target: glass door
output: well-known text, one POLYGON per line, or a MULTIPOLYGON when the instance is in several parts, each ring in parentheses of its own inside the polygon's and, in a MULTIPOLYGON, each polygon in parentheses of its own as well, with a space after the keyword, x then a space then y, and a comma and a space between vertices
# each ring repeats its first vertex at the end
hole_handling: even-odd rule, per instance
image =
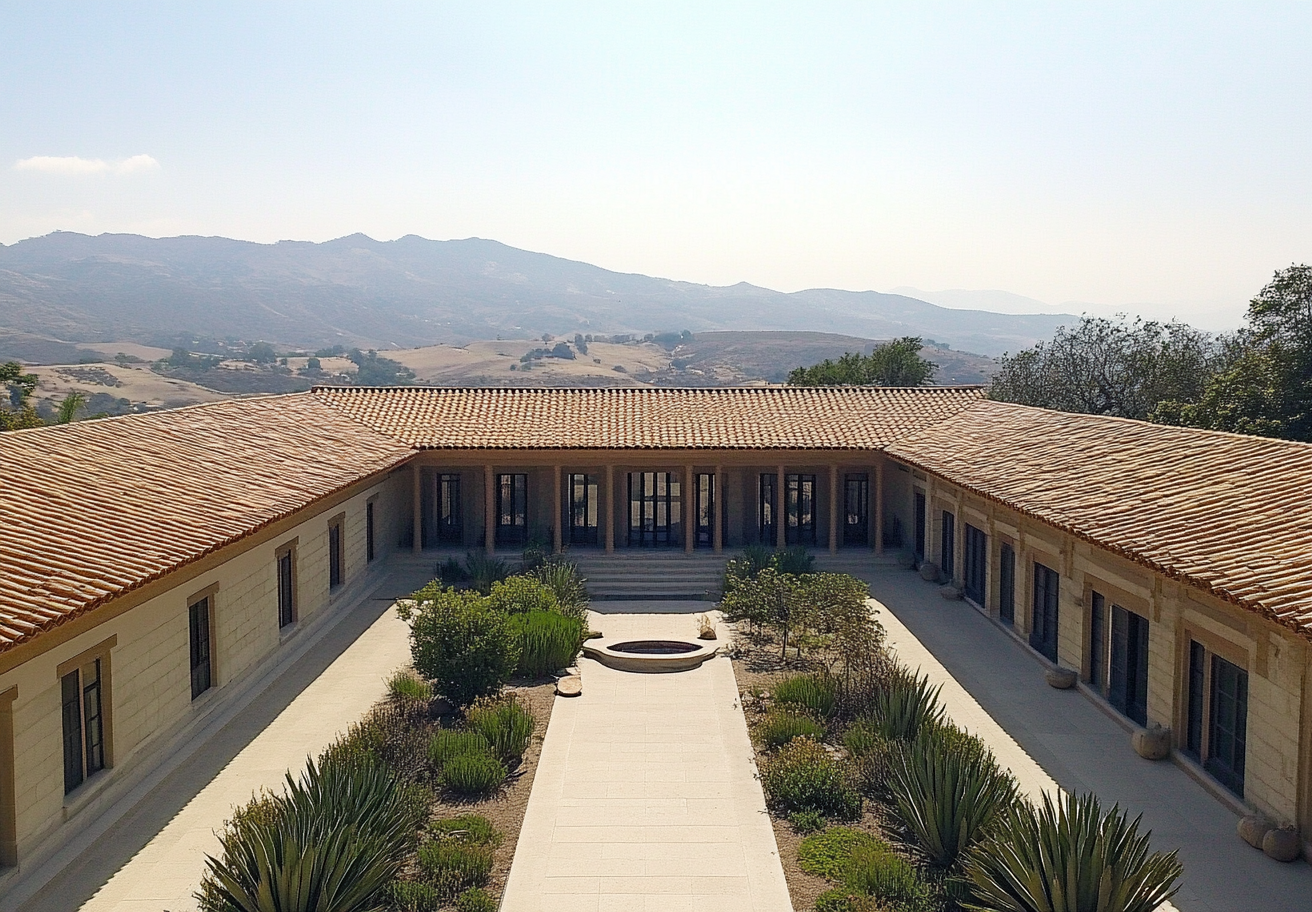
POLYGON ((772 547, 776 544, 777 478, 776 473, 762 473, 760 476, 758 522, 760 543, 772 547))
POLYGON ((966 522, 965 527, 963 583, 963 595, 981 607, 985 606, 986 592, 987 543, 987 536, 984 531, 966 522))
POLYGON ((496 498, 497 518, 495 540, 497 546, 513 546, 526 544, 527 538, 527 473, 505 473, 497 475, 497 489, 496 498))
POLYGON ((1053 662, 1057 662, 1057 644, 1059 577, 1056 572, 1045 566, 1036 562, 1034 566, 1034 585, 1032 611, 1032 625, 1029 642, 1031 646, 1053 662))
POLYGON ((711 473, 699 473, 695 475, 694 498, 694 511, 696 523, 695 547, 714 547, 715 495, 715 475, 711 473))
POLYGON ((629 524, 628 543, 630 547, 662 547, 680 545, 677 529, 681 507, 680 485, 677 475, 667 472, 637 472, 628 474, 629 500, 629 524))
POLYGON ((849 546, 869 546, 869 482, 867 474, 850 474, 845 477, 843 544, 849 546))
POLYGON ((1015 555, 1012 546, 1004 543, 1000 548, 999 581, 999 618, 1006 624, 1014 624, 1015 606, 1015 555))
POLYGON ((914 493, 915 555, 918 561, 925 561, 927 542, 927 507, 925 494, 919 490, 914 493))
POLYGON ((786 492, 786 543, 790 545, 816 545, 815 505, 816 483, 816 475, 789 474, 785 476, 786 492))
POLYGON ((442 544, 453 544, 458 545, 463 543, 463 525, 460 474, 443 473, 438 475, 436 530, 438 542, 442 544))
POLYGON ((569 502, 567 512, 568 542, 573 545, 596 545, 598 541, 598 482, 596 477, 584 474, 569 474, 568 479, 569 502))

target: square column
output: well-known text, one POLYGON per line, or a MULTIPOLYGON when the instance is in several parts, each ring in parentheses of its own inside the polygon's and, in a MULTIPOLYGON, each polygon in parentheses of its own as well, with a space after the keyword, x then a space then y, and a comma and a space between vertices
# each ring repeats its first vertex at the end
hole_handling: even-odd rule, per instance
POLYGON ((829 508, 828 541, 830 554, 836 553, 838 549, 838 517, 839 513, 838 494, 838 465, 830 465, 829 470, 829 508))
POLYGON ((412 521, 413 537, 412 550, 414 554, 420 554, 422 550, 422 495, 421 470, 418 463, 412 463, 412 521))
POLYGON ((491 555, 495 553, 496 511, 495 480, 494 467, 487 464, 484 468, 485 480, 485 503, 484 507, 485 531, 485 549, 487 554, 491 555))
POLYGON ((786 479, 785 466, 779 464, 777 468, 775 517, 776 533, 776 547, 782 549, 786 547, 786 503, 787 497, 785 487, 786 479))

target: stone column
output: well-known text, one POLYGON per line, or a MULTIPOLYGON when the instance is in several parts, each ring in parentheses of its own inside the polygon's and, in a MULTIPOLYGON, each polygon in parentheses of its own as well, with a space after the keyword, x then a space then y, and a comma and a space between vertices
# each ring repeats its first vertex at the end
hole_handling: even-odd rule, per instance
POLYGON ((724 516, 724 471, 722 466, 717 466, 715 470, 715 478, 713 496, 713 544, 715 553, 722 553, 724 544, 723 538, 724 516))
POLYGON ((829 469, 829 504, 828 541, 830 554, 835 554, 838 549, 838 529, 839 501, 838 468, 837 464, 830 464, 829 469))
POLYGON ((613 553, 615 548, 615 540, 614 529, 616 509, 614 475, 614 465, 606 465, 606 489, 604 517, 604 544, 606 553, 613 553))
POLYGON ((420 554, 422 550, 422 478, 420 465, 416 462, 412 462, 412 519, 413 539, 412 550, 414 554, 420 554))
POLYGON ((557 465, 553 467, 554 509, 553 532, 553 553, 561 553, 563 549, 563 524, 564 512, 562 498, 562 467, 557 465))
POLYGON ((785 466, 779 465, 777 469, 775 500, 776 547, 781 549, 786 547, 786 494, 785 487, 786 479, 785 466))
POLYGON ((490 555, 494 554, 496 545, 495 537, 496 531, 496 480, 493 466, 487 464, 484 468, 485 478, 485 502, 484 506, 485 544, 486 553, 490 555))
POLYGON ((694 466, 688 465, 684 467, 683 515, 684 535, 684 547, 685 553, 690 553, 694 550, 696 537, 695 484, 694 466))
POLYGON ((876 554, 883 554, 883 532, 884 480, 884 462, 882 458, 876 462, 874 467, 875 483, 873 516, 871 525, 873 530, 874 543, 874 550, 876 554))

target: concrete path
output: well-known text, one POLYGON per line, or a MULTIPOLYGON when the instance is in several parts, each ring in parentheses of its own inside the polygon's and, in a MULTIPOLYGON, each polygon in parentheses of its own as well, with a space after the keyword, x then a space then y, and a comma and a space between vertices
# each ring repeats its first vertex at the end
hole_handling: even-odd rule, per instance
POLYGON ((1118 803, 1133 814, 1143 813, 1142 826, 1152 830, 1155 850, 1179 849, 1184 868, 1183 887, 1172 902, 1182 912, 1304 912, 1312 909, 1312 867, 1300 861, 1281 865, 1246 845, 1236 835, 1237 816, 1173 763, 1145 761, 1133 752, 1126 729, 1079 690, 1059 691, 1045 685, 1039 660, 1011 635, 965 602, 944 600, 934 587, 908 571, 892 571, 868 577, 892 646, 908 665, 919 668, 943 686, 943 702, 954 721, 983 738, 1033 797, 1043 790, 1095 791, 1106 804, 1118 803))
MULTIPOLYGON (((385 677, 409 661, 408 628, 390 607, 390 596, 416 588, 407 570, 387 576, 375 594, 390 593, 387 599, 361 602, 229 722, 211 733, 195 754, 139 800, 91 844, 52 859, 61 872, 21 906, 22 912, 63 912, 80 908, 86 912, 182 912, 197 908, 193 896, 203 872, 205 855, 217 851, 216 829, 259 788, 278 788, 288 770, 299 770, 385 694, 385 677)), ((13 908, 8 900, 0 908, 13 908)))
MULTIPOLYGON (((616 671, 582 658, 583 696, 576 698, 557 698, 503 902, 502 912, 691 912, 786 912, 792 908, 761 790, 730 661, 717 656, 695 670, 670 674, 636 674, 616 671)), ((610 637, 696 636, 694 617, 708 609, 707 603, 628 603, 595 603, 590 625, 610 637)))

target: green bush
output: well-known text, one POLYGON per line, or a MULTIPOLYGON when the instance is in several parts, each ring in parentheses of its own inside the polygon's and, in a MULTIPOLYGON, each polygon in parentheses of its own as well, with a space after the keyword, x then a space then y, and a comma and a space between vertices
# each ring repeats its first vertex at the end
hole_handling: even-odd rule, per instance
POLYGON ((428 714, 427 705, 416 701, 389 701, 375 707, 320 754, 319 760, 322 765, 330 762, 353 763, 380 760, 402 779, 413 782, 421 778, 427 770, 427 736, 425 731, 428 714))
POLYGON ((860 816, 862 797, 849 786, 839 765, 820 744, 807 737, 798 737, 762 761, 760 771, 763 788, 768 801, 777 812, 785 815, 800 811, 815 811, 835 819, 851 820, 860 816))
POLYGON ((456 912, 497 912, 498 904, 495 898, 485 890, 480 887, 464 891, 457 899, 454 906, 456 912))
POLYGON ((829 676, 821 674, 792 675, 775 683, 772 690, 772 694, 776 702, 799 707, 818 719, 829 719, 833 714, 836 703, 836 684, 829 676))
POLYGON ((864 831, 848 827, 832 827, 803 840, 798 849, 799 866, 806 873, 834 880, 843 880, 848 859, 859 848, 875 847, 887 851, 889 846, 877 837, 864 831))
POLYGON ((411 623, 411 641, 414 666, 444 696, 459 706, 466 706, 476 698, 498 691, 513 674, 519 659, 520 644, 506 614, 493 608, 487 600, 471 593, 445 589, 434 582, 415 594, 415 604, 402 609, 402 617, 411 623))
POLYGON ((586 579, 582 577, 575 564, 557 557, 547 560, 533 572, 532 576, 553 592, 558 604, 558 609, 562 614, 585 621, 590 598, 586 588, 586 579))
POLYGON ((490 605, 495 608, 508 614, 521 614, 531 612, 559 612, 559 604, 553 591, 533 576, 516 575, 503 580, 492 583, 488 597, 490 605))
POLYGON ((463 564, 454 557, 449 557, 438 565, 436 569, 437 577, 444 585, 453 585, 469 580, 470 575, 463 564))
POLYGON ((482 595, 487 595, 494 583, 506 579, 510 574, 509 565, 504 561, 490 556, 483 552, 468 552, 465 561, 465 574, 475 589, 482 595))
POLYGON ((395 880, 388 886, 387 897, 392 908, 398 912, 438 912, 445 901, 439 890, 427 882, 415 881, 395 880))
POLYGON ((771 566, 780 573, 795 575, 804 575, 813 572, 814 557, 804 546, 791 546, 774 552, 770 560, 771 566))
POLYGON ((521 652, 516 671, 517 676, 534 679, 542 678, 573 664, 584 640, 585 628, 583 620, 552 611, 533 611, 512 617, 513 626, 520 638, 521 652))
POLYGON ((498 846, 502 839, 502 835, 485 816, 468 814, 433 822, 429 827, 429 832, 438 838, 459 839, 472 844, 498 846))
POLYGON ((441 786, 458 796, 468 798, 486 797, 498 789, 504 782, 507 776, 507 770, 504 764, 490 753, 471 752, 450 757, 442 767, 438 779, 441 786))
POLYGON ((417 853, 417 862, 421 879, 435 889, 444 901, 449 901, 465 890, 483 886, 487 883, 493 866, 494 852, 493 847, 451 839, 444 839, 424 844, 417 853))
POLYGON ((849 890, 841 888, 833 888, 824 892, 817 897, 815 905, 816 912, 871 912, 872 906, 868 898, 860 895, 855 895, 849 890))
POLYGON ((878 727, 866 719, 859 719, 844 732, 843 743, 849 754, 850 779, 863 794, 872 797, 883 797, 887 792, 888 766, 892 743, 884 738, 878 727))
POLYGON ((990 838, 975 848, 966 859, 965 870, 974 890, 969 908, 1007 912, 1081 912, 1091 908, 1104 912, 1151 912, 1176 893, 1182 869, 1176 853, 1149 853, 1150 833, 1138 834, 1139 817, 1131 821, 1116 805, 1104 815, 1096 795, 1067 795, 1055 802, 1045 792, 1042 807, 1019 806, 1006 815, 990 838))
POLYGON ((802 811, 791 814, 788 819, 790 826, 797 832, 804 835, 808 835, 820 832, 824 829, 827 823, 826 818, 821 814, 815 811, 802 811))
POLYGON ((932 687, 927 676, 917 678, 906 671, 900 671, 891 677, 887 688, 876 694, 873 701, 871 717, 885 739, 909 741, 915 739, 927 727, 942 725, 944 713, 938 699, 941 687, 932 687))
POLYGON ((896 746, 890 759, 889 786, 897 817, 912 835, 931 863, 945 869, 952 868, 970 847, 987 834, 990 827, 1014 805, 1018 796, 1017 784, 1011 776, 1000 772, 990 757, 983 759, 942 749, 942 744, 931 737, 896 746))
POLYGON ((207 857, 201 888, 195 895, 203 912, 265 912, 272 907, 285 912, 349 912, 373 906, 394 879, 412 843, 419 820, 407 789, 381 761, 366 756, 349 761, 310 762, 298 781, 288 774, 283 794, 262 796, 233 818, 220 835, 220 857, 207 857))
POLYGON ((521 554, 520 573, 530 573, 538 568, 551 557, 551 543, 543 538, 535 536, 528 541, 521 554))
POLYGON ((536 725, 535 717, 529 709, 512 696, 502 699, 482 699, 468 709, 466 720, 471 730, 476 732, 486 739, 493 753, 506 765, 513 768, 519 764, 529 744, 536 725))
POLYGON ((429 742, 428 757, 434 769, 440 772, 449 761, 455 757, 473 753, 492 755, 491 745, 483 735, 476 731, 454 730, 440 730, 433 735, 429 742))
POLYGON ((825 735, 825 727, 806 715, 776 709, 770 711, 755 727, 755 733, 760 743, 766 748, 772 750, 781 747, 797 737, 807 737, 819 742, 825 735))
POLYGON ((394 673, 387 681, 388 692, 391 697, 401 699, 407 699, 426 702, 431 701, 433 695, 432 686, 408 670, 402 669, 394 673))
POLYGON ((853 851, 845 866, 844 881, 848 888, 877 900, 882 907, 902 912, 930 912, 934 908, 933 893, 914 867, 906 860, 892 853, 887 846, 862 846, 853 851))

